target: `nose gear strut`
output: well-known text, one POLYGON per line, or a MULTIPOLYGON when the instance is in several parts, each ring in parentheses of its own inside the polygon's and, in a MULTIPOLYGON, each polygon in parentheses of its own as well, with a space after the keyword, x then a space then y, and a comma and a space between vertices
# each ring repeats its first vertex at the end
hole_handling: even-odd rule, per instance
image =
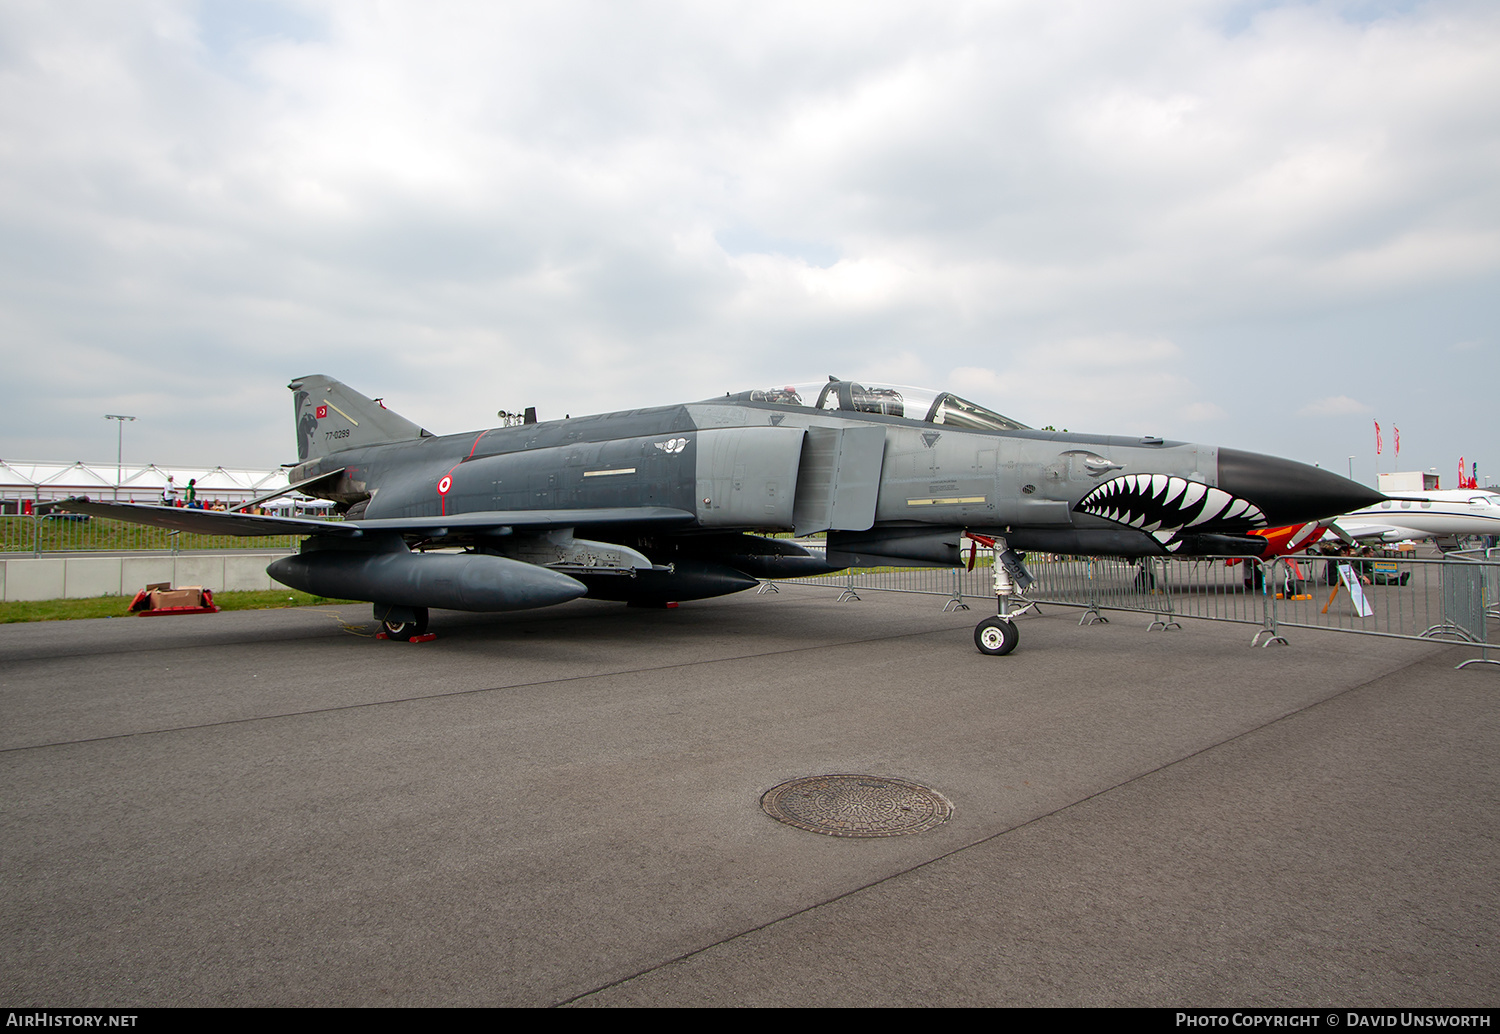
POLYGON ((975 545, 971 548, 970 565, 972 570, 978 547, 983 546, 990 550, 993 558, 994 590, 997 600, 997 616, 985 619, 974 629, 975 646, 983 653, 993 656, 1003 656, 1013 651, 1018 643, 1019 632, 1013 618, 1030 611, 1041 613, 1036 603, 1025 599, 1022 592, 1036 581, 1025 567, 1019 554, 1009 547, 1004 538, 968 533, 975 545), (1011 609, 1013 603, 1021 604, 1016 610, 1011 609))

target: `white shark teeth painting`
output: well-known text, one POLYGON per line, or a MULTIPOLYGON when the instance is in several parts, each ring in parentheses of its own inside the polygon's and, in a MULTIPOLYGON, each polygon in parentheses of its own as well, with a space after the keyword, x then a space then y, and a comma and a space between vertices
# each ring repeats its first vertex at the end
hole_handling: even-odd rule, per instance
POLYGON ((1092 514, 1154 535, 1165 543, 1173 533, 1187 529, 1210 531, 1246 530, 1268 525, 1265 516, 1257 506, 1220 489, 1178 476, 1161 474, 1128 474, 1110 480, 1089 493, 1074 509, 1078 512, 1092 514))

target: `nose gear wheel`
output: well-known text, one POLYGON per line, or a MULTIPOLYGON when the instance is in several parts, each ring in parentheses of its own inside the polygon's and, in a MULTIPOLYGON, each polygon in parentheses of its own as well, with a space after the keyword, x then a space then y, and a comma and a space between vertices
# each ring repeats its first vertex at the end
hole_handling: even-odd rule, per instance
POLYGON ((979 623, 974 630, 975 643, 980 652, 993 656, 1002 656, 1014 651, 1019 639, 1019 632, 1014 622, 1000 617, 990 617, 979 623))

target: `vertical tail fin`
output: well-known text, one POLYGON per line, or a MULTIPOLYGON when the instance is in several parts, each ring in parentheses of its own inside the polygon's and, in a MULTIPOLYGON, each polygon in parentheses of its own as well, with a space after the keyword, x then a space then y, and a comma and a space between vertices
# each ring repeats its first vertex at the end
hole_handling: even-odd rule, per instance
POLYGON ((299 463, 345 449, 429 437, 430 433, 337 380, 323 375, 307 375, 293 380, 288 386, 294 393, 294 412, 299 463))

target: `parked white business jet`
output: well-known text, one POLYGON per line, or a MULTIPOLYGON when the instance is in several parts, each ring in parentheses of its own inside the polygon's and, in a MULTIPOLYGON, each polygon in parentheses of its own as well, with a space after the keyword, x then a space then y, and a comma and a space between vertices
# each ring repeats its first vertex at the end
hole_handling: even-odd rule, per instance
POLYGON ((1458 537, 1500 535, 1500 494, 1485 489, 1465 489, 1401 493, 1382 502, 1341 516, 1334 521, 1331 532, 1347 539, 1378 539, 1389 542, 1411 539, 1434 539, 1443 550, 1456 547, 1458 537))

